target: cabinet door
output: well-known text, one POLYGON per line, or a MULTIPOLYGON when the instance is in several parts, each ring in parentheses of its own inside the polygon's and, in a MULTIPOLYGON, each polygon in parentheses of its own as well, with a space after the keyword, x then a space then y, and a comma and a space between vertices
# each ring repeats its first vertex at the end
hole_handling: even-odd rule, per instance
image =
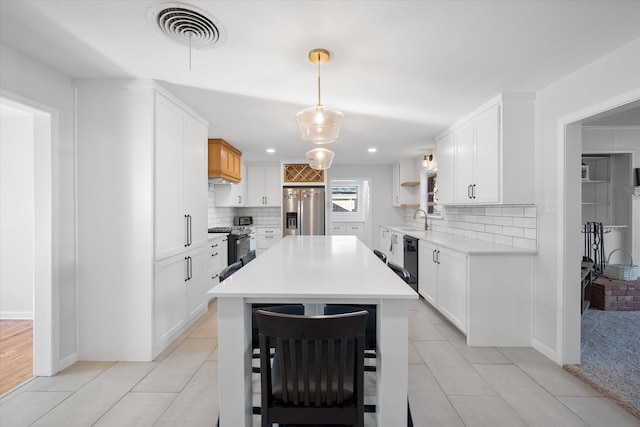
POLYGON ((474 176, 474 124, 472 120, 454 131, 455 155, 454 196, 455 202, 468 204, 473 202, 472 195, 474 176))
POLYGON ((438 202, 441 204, 450 204, 454 203, 454 192, 455 150, 454 135, 453 133, 449 133, 437 141, 438 184, 438 202))
POLYGON ((186 257, 182 256, 178 256, 156 263, 155 274, 154 311, 155 316, 154 327, 154 338, 155 336, 154 348, 161 348, 166 344, 173 334, 177 332, 186 322, 185 282, 187 278, 188 263, 186 257))
POLYGON ((362 223, 345 223, 345 234, 348 235, 353 235, 363 242, 366 243, 365 238, 364 228, 364 224, 362 223))
POLYGON ((207 253, 204 249, 199 252, 188 255, 189 279, 185 282, 186 288, 187 320, 191 319, 204 309, 208 301, 206 295, 209 288, 208 282, 207 253))
POLYGON ((400 163, 394 165, 392 171, 392 205, 398 207, 400 206, 400 163))
POLYGON ((379 250, 387 256, 387 258, 389 257, 390 247, 390 234, 389 230, 383 227, 379 227, 379 250))
POLYGON ((430 303, 437 308, 438 306, 438 264, 435 262, 437 253, 437 246, 423 240, 419 240, 419 248, 418 252, 419 256, 418 264, 419 278, 418 289, 420 294, 430 303))
POLYGON ((403 237, 405 235, 393 232, 391 234, 391 247, 390 254, 387 260, 404 267, 404 256, 403 237))
MULTIPOLYGON (((156 95, 155 161, 155 213, 156 217, 155 232, 155 249, 156 259, 162 259, 179 253, 184 250, 186 243, 186 230, 187 220, 184 208, 184 168, 183 153, 184 123, 183 112, 179 107, 160 95, 156 95)), ((206 185, 206 181, 201 185, 206 185)))
POLYGON ((194 248, 204 246, 207 240, 208 216, 207 150, 207 131, 206 126, 190 116, 185 116, 184 159, 184 174, 185 214, 189 215, 189 226, 188 230, 190 247, 194 248))
POLYGON ((438 309, 458 328, 465 333, 467 332, 467 264, 466 255, 443 248, 439 248, 438 258, 438 309))
POLYGON ((500 164, 501 143, 500 142, 500 117, 499 110, 500 106, 496 105, 489 110, 479 116, 475 121, 475 156, 473 190, 473 201, 477 203, 500 203, 500 182, 501 178, 500 173, 501 169, 500 164))
POLYGON ((281 168, 278 164, 273 166, 264 166, 264 190, 265 204, 266 206, 279 207, 282 203, 282 189, 280 175, 281 168))
POLYGON ((255 166, 251 165, 247 167, 247 206, 264 206, 264 166, 255 166))
POLYGON ((232 206, 239 207, 246 206, 247 200, 247 168, 245 164, 241 162, 240 166, 241 176, 241 182, 237 184, 231 186, 231 200, 232 206))
POLYGON ((345 235, 345 229, 346 227, 344 223, 332 223, 331 228, 331 235, 345 235))

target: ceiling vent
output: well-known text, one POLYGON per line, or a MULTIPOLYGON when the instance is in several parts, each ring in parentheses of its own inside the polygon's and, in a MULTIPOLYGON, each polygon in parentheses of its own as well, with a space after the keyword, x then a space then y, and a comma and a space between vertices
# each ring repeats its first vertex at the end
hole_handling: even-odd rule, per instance
POLYGON ((160 29, 165 36, 172 40, 181 44, 196 48, 202 48, 218 46, 222 44, 225 40, 225 35, 224 28, 203 10, 187 4, 174 2, 167 3, 154 3, 148 9, 148 17, 153 26, 160 29))

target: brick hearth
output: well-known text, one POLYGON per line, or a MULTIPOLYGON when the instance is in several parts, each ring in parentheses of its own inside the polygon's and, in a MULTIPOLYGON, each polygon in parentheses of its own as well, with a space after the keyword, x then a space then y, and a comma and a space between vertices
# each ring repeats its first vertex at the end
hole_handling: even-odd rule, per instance
POLYGON ((633 281, 610 280, 605 277, 601 276, 592 282, 591 287, 591 307, 602 310, 619 311, 640 311, 640 279, 633 281))

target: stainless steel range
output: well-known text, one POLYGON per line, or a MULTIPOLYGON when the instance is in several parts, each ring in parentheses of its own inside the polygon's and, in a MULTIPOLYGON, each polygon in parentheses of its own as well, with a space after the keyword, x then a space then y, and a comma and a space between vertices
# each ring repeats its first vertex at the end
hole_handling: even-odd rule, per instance
POLYGON ((213 227, 208 229, 208 233, 221 233, 228 234, 227 242, 228 246, 228 265, 232 264, 237 261, 250 250, 250 240, 249 236, 252 230, 248 227, 240 226, 229 226, 227 227, 213 227))

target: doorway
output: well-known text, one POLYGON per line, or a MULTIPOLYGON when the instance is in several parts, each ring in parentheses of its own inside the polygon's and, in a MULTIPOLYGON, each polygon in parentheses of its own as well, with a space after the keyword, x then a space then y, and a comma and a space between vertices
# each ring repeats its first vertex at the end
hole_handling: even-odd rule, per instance
POLYGON ((0 318, 29 319, 33 321, 33 354, 31 376, 51 376, 54 372, 53 307, 52 289, 53 263, 53 209, 53 163, 52 158, 53 122, 56 112, 34 102, 3 92, 0 98, 0 119, 3 125, 0 140, 0 220, 2 231, 0 239, 0 291, 1 297, 0 318))
MULTIPOLYGON (((560 300, 562 307, 558 329, 560 360, 562 364, 579 364, 581 345, 581 304, 577 303, 581 298, 580 279, 580 270, 582 255, 582 241, 580 233, 581 213, 581 162, 583 138, 582 139, 583 123, 589 123, 598 118, 619 114, 623 117, 636 118, 637 114, 632 113, 640 107, 640 92, 635 91, 593 106, 560 119, 558 123, 558 131, 563 143, 560 148, 558 176, 562 177, 559 187, 559 198, 565 202, 559 205, 559 216, 562 220, 561 255, 558 266, 558 277, 561 284, 560 300)), ((638 230, 632 230, 632 247, 636 254, 639 252, 637 243, 640 235, 638 230)), ((632 221, 634 222, 640 214, 635 207, 632 221)))

